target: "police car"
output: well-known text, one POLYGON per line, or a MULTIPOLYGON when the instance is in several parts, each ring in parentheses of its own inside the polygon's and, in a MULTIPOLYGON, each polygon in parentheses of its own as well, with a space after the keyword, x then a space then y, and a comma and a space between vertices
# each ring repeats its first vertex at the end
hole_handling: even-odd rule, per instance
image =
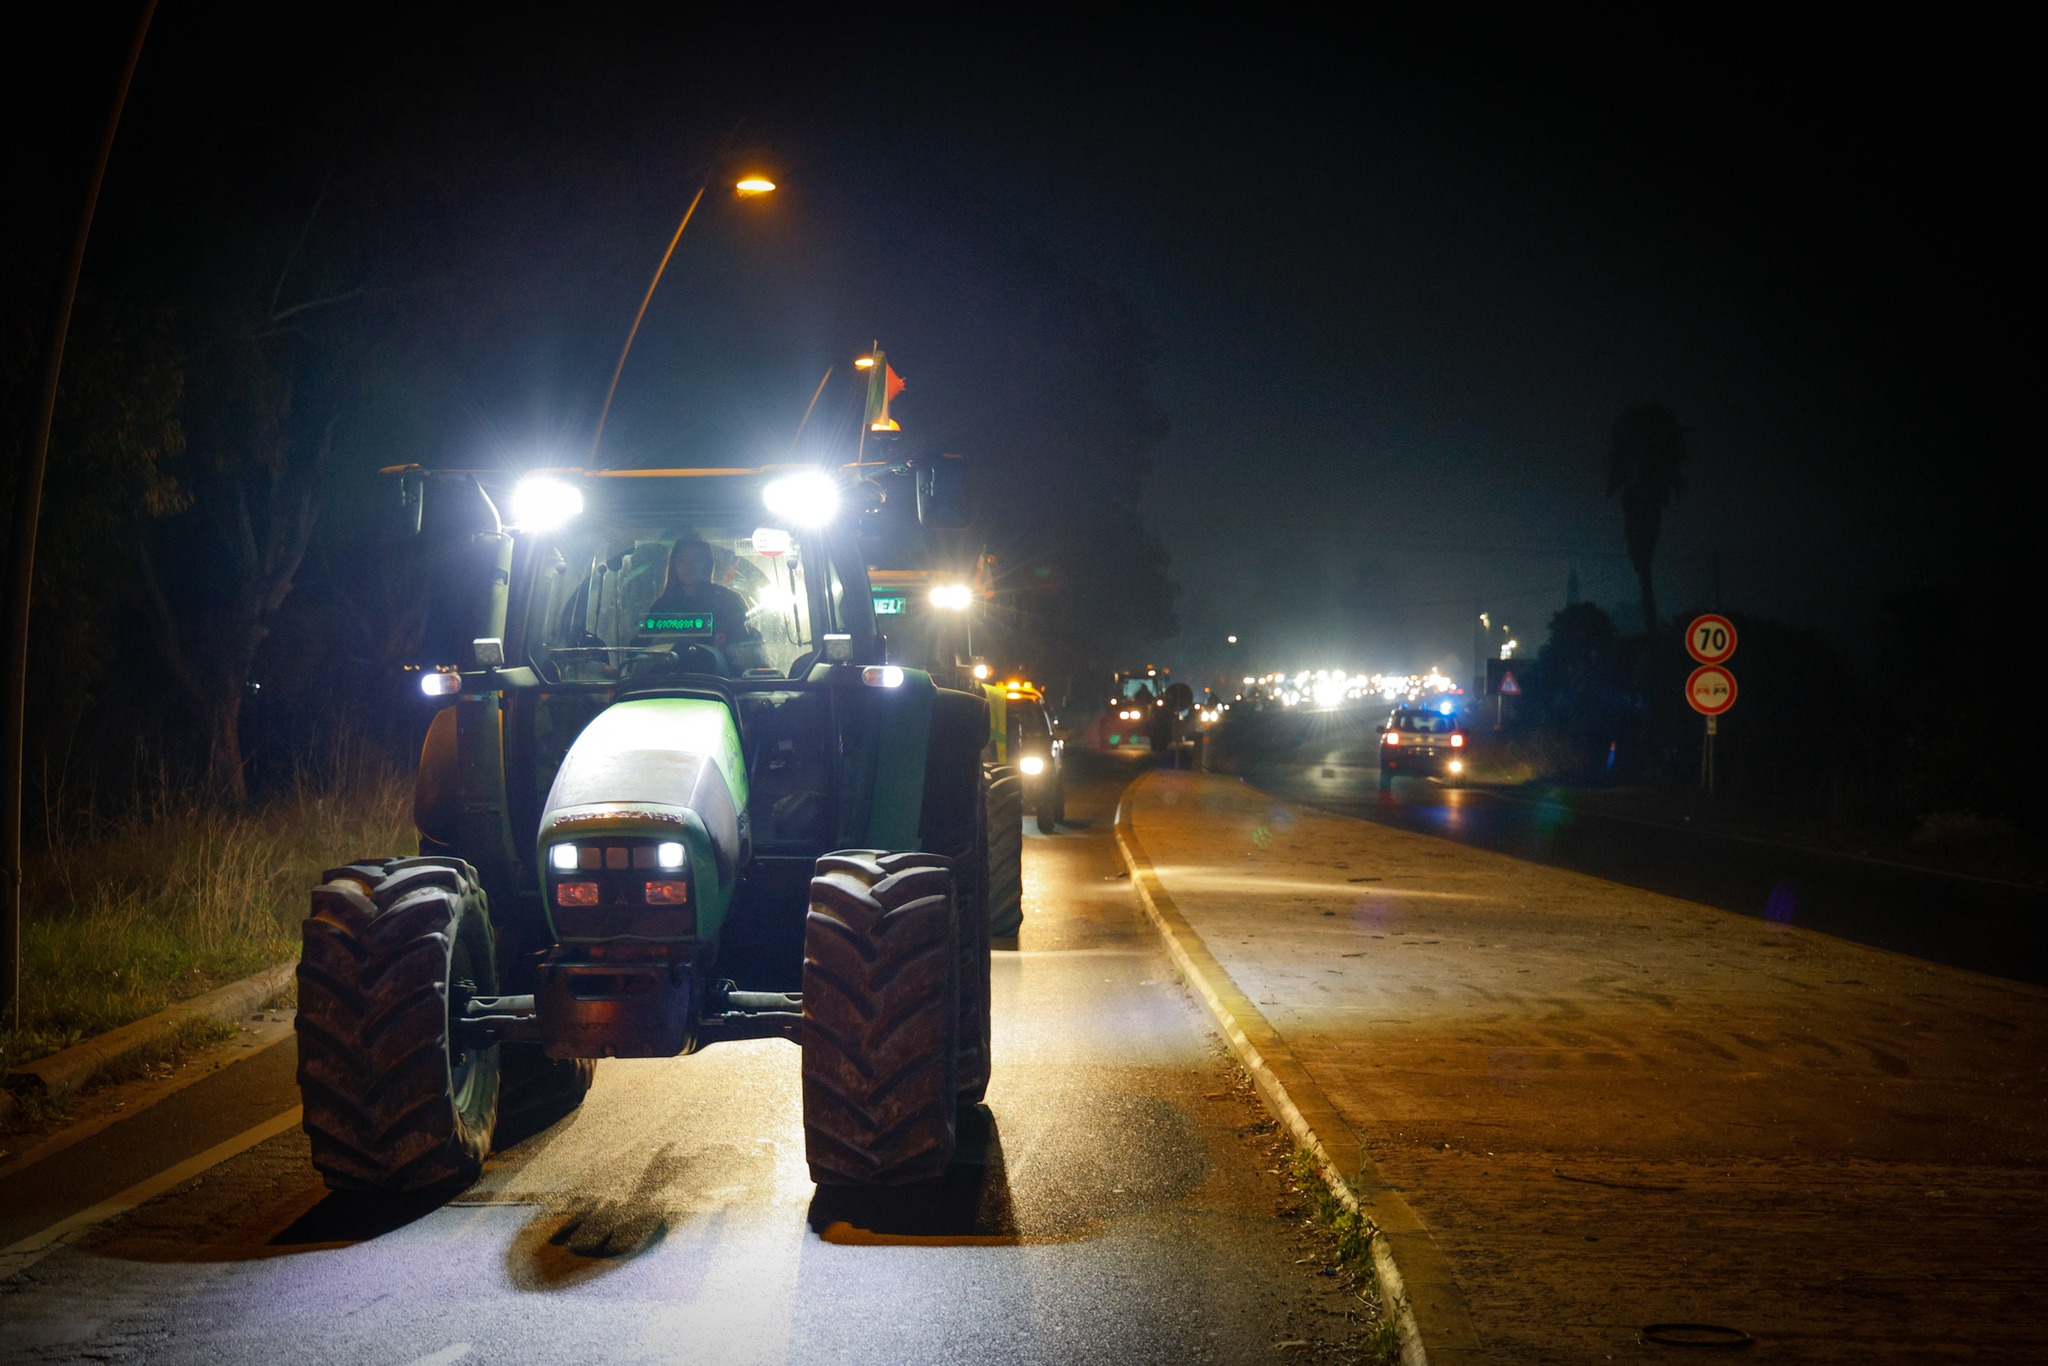
POLYGON ((1389 789, 1395 776, 1436 776, 1455 785, 1466 771, 1467 734, 1454 714, 1417 707, 1397 707, 1384 725, 1379 726, 1379 788, 1389 789))

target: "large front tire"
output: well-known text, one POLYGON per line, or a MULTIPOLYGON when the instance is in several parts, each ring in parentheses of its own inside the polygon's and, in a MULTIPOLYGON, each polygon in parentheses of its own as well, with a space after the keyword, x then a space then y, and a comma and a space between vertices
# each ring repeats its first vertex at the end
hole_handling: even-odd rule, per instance
POLYGON ((465 1048, 451 1026, 473 995, 497 995, 497 976, 485 899, 471 866, 457 859, 422 857, 359 863, 330 871, 313 894, 298 972, 298 1075, 313 1163, 331 1189, 402 1193, 466 1185, 477 1179, 491 1145, 500 1096, 497 1047, 465 1048))
POLYGON ((940 855, 855 850, 818 859, 806 918, 801 1045, 806 1153, 813 1182, 825 1184, 895 1185, 938 1177, 954 1152, 958 1030, 958 930, 951 867, 940 855))

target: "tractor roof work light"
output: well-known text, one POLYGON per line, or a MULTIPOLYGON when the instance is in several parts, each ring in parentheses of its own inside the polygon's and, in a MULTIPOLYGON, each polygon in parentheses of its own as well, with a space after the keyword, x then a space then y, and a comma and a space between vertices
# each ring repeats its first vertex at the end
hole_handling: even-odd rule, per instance
POLYGON ((946 584, 933 587, 930 591, 930 602, 936 608, 944 610, 965 610, 970 604, 972 595, 969 587, 964 584, 946 584))
POLYGON ((769 512, 782 521, 801 527, 819 526, 831 521, 838 512, 841 500, 840 487, 831 476, 822 472, 810 471, 783 476, 769 483, 763 491, 764 502, 769 512))
POLYGON ((518 531, 541 532, 555 529, 580 515, 584 509, 584 495, 578 487, 563 480, 547 476, 528 476, 515 487, 510 503, 511 527, 518 531))

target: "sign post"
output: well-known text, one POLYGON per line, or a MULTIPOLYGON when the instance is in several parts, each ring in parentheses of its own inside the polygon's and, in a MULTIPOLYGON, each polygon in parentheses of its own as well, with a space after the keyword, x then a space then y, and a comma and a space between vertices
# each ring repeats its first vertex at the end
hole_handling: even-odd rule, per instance
POLYGON ((1733 707, 1738 689, 1733 673, 1723 666, 1736 650, 1737 634, 1731 620, 1717 613, 1699 615, 1688 626, 1686 634, 1687 651, 1699 667, 1693 670, 1686 682, 1687 702, 1705 717, 1701 780, 1708 797, 1713 795, 1715 784, 1715 742, 1719 716, 1733 707))
POLYGON ((1486 692, 1496 698, 1496 718, 1495 729, 1499 730, 1503 724, 1505 702, 1507 698, 1519 696, 1523 689, 1515 677, 1513 661, 1505 659, 1491 659, 1486 661, 1486 692))
POLYGON ((1706 718, 1706 741, 1700 745, 1700 782, 1709 798, 1714 794, 1714 735, 1720 731, 1720 714, 1735 706, 1735 675, 1721 667, 1735 655, 1735 623, 1718 612, 1707 612, 1702 616, 1695 616, 1686 631, 1686 651, 1699 666, 1686 681, 1686 698, 1696 712, 1706 718))

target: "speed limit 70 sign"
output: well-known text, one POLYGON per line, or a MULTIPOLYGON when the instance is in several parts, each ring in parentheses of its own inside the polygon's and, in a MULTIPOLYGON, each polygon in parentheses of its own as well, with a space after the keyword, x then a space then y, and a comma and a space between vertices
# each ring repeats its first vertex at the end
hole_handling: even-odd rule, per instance
POLYGON ((1727 618, 1718 614, 1705 614, 1695 618, 1687 628, 1686 641, 1688 652, 1695 661, 1701 664, 1722 664, 1735 653, 1737 641, 1736 629, 1727 618))

